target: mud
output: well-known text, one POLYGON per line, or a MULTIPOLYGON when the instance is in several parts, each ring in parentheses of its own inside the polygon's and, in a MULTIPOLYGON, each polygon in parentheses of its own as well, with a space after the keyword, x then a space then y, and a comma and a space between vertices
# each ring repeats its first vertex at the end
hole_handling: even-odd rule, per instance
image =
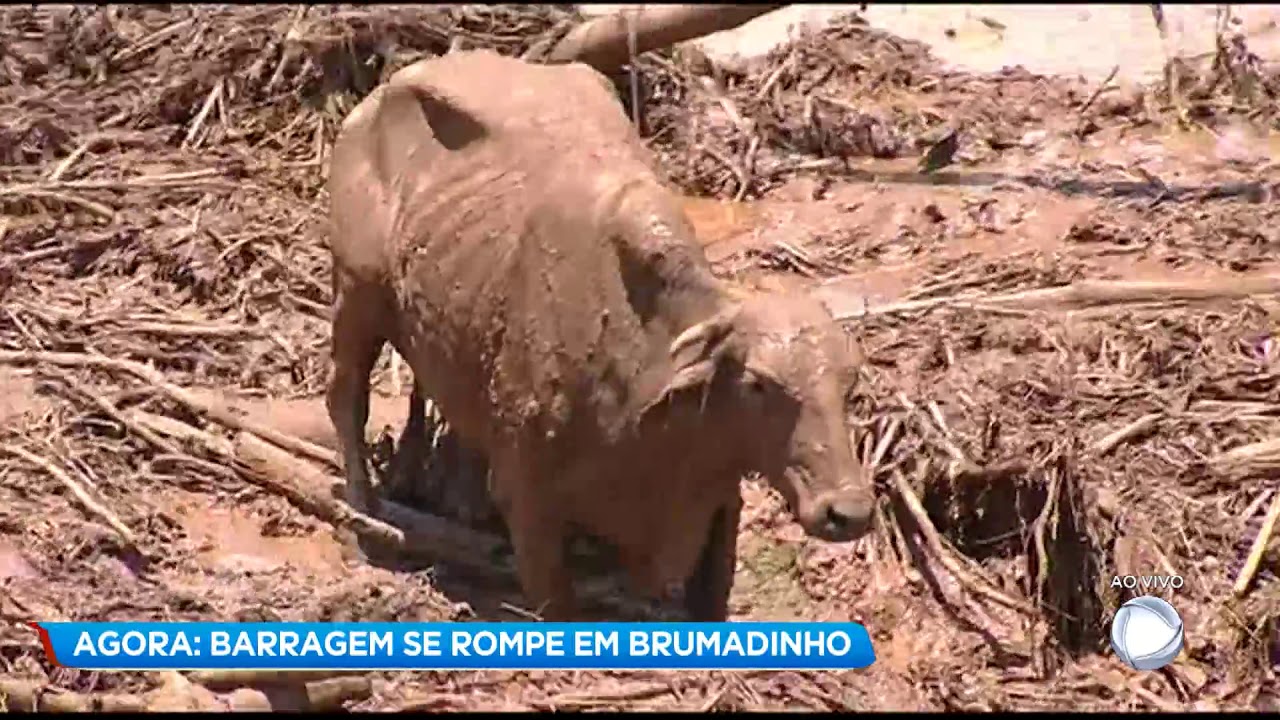
MULTIPOLYGON (((724 96, 762 128, 755 176, 741 197, 733 166, 752 144, 716 98, 698 94, 700 71, 669 53, 644 66, 647 132, 668 177, 690 197, 688 214, 719 277, 749 287, 824 288, 867 354, 866 385, 849 402, 859 453, 893 434, 876 476, 884 531, 850 546, 809 541, 766 484, 745 482, 732 618, 854 619, 870 627, 878 663, 860 673, 374 673, 373 694, 348 709, 1015 710, 1263 710, 1275 708, 1276 541, 1263 533, 1275 468, 1277 297, 1230 292, 1278 273, 1274 91, 1238 100, 1227 83, 1192 97, 1181 115, 1158 83, 1130 92, 1074 78, 948 70, 923 47, 853 25, 796 49, 803 73, 779 73, 779 100, 754 101, 788 51, 726 75, 724 96), (1188 648, 1168 671, 1136 676, 1106 650, 1106 623, 1123 598, 1105 586, 1114 572, 1162 573, 1172 567, 1188 584, 1171 599, 1186 620, 1188 648), (856 109, 818 106, 811 115, 837 131, 872 116, 898 157, 808 139, 804 95, 814 89, 856 109), (1136 302, 1099 296, 1096 281, 1204 280, 1200 299, 1145 288, 1136 302), (968 121, 951 165, 923 174, 917 162, 948 125, 968 121), (936 546, 903 500, 905 483, 940 538, 936 546), (1025 611, 991 600, 992 591, 1045 609, 1025 611), (978 469, 948 473, 956 452, 978 469), (1266 550, 1253 570, 1244 560, 1256 543, 1266 550)), ((312 8, 112 8, 6 8, 0 42, 0 389, 0 675, 52 691, 143 695, 161 683, 147 674, 82 674, 49 666, 27 622, 33 619, 525 619, 517 588, 469 579, 443 563, 425 569, 382 568, 358 556, 350 537, 252 479, 227 449, 232 432, 133 373, 60 364, 51 353, 149 361, 171 383, 228 399, 241 417, 256 417, 325 446, 323 405, 330 301, 323 226, 325 173, 337 124, 360 95, 356 77, 379 63, 325 66, 326 37, 380 33, 389 46, 383 72, 449 47, 450 36, 518 55, 560 18, 555 10, 394 8, 312 8), (73 502, 63 482, 10 450, 22 447, 76 480, 137 536, 137 552, 73 502), (161 448, 145 436, 144 416, 188 428, 161 448)), ((385 354, 373 372, 382 415, 368 435, 405 417, 385 354)))

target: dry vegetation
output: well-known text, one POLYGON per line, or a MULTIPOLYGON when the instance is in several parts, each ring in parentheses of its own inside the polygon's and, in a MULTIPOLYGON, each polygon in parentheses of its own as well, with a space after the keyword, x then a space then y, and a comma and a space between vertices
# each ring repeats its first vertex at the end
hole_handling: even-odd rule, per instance
POLYGON ((196 707, 507 709, 623 707, 873 709, 1275 709, 1280 597, 1273 532, 1280 505, 1280 346, 1275 338, 1280 214, 1272 201, 1280 175, 1262 156, 1162 176, 1127 157, 1045 159, 1042 148, 1185 124, 1224 138, 1237 123, 1276 128, 1277 77, 1224 30, 1219 58, 1201 74, 1177 65, 1175 87, 1133 92, 1011 71, 990 77, 940 71, 925 49, 849 21, 743 67, 714 67, 688 50, 650 54, 638 63, 644 128, 672 181, 691 195, 771 201, 802 187, 806 203, 829 210, 822 224, 759 237, 719 266, 746 281, 754 271, 810 283, 905 262, 914 268, 910 288, 898 299, 845 314, 868 352, 867 382, 850 404, 865 463, 876 467, 884 501, 880 533, 853 548, 802 542, 774 496, 748 483, 735 611, 742 617, 850 618, 870 626, 882 661, 864 673, 397 673, 325 680, 264 693, 228 690, 246 679, 85 673, 48 666, 26 621, 38 619, 438 620, 493 616, 512 595, 471 577, 506 573, 501 540, 395 505, 394 526, 354 515, 329 493, 336 462, 316 399, 327 373, 328 262, 323 246, 327 153, 341 117, 387 72, 449 48, 480 46, 535 56, 575 18, 567 6, 58 8, 10 7, 0 15, 0 707, 196 707), (1185 575, 1175 601, 1187 624, 1188 651, 1171 669, 1140 676, 1125 671, 1105 650, 1108 619, 1125 597, 1108 586, 1113 573, 1185 575), (473 571, 464 582, 444 569, 384 568, 346 554, 330 564, 219 562, 215 526, 235 510, 280 547, 348 548, 350 532, 410 554, 441 547, 473 571), (999 257, 964 249, 973 238, 1023 237, 1062 196, 1088 202, 1050 246, 1019 247, 999 257), (860 218, 895 186, 911 211, 874 230, 860 218), (253 413, 268 399, 296 402, 308 416, 288 424, 253 413), (1129 272, 1142 263, 1173 274, 1163 283, 1137 283, 1129 272))

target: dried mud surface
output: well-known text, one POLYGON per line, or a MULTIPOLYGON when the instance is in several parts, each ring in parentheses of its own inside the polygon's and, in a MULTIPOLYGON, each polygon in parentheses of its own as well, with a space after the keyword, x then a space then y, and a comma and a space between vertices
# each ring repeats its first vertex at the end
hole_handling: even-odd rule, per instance
MULTIPOLYGON (((825 294, 863 344, 869 363, 849 414, 866 462, 876 467, 883 510, 878 534, 850 546, 807 541, 771 491, 746 482, 734 617, 849 619, 869 625, 880 657, 869 671, 846 673, 385 673, 349 680, 325 702, 353 709, 546 709, 1083 710, 1276 709, 1280 600, 1273 521, 1280 504, 1280 347, 1276 343, 1279 225, 1275 75, 1226 38, 1216 68, 1182 74, 1179 91, 1116 89, 1011 70, 994 76, 940 72, 924 47, 873 31, 852 19, 743 68, 714 68, 688 50, 653 54, 638 63, 644 126, 720 274, 752 287, 810 286, 825 294), (1188 649, 1167 671, 1130 673, 1106 650, 1107 621, 1125 597, 1108 583, 1114 573, 1184 575, 1187 585, 1171 597, 1186 621, 1188 649)), ((360 556, 324 481, 304 490, 272 481, 250 450, 265 426, 321 479, 332 475, 333 438, 320 398, 328 366, 328 260, 323 248, 326 160, 338 122, 383 73, 451 47, 487 46, 521 55, 573 18, 567 6, 323 7, 12 7, 0 11, 0 628, 0 707, 296 707, 300 700, 216 688, 169 675, 85 672, 49 667, 27 622, 33 619, 429 620, 524 617, 511 584, 473 581, 447 567, 385 567, 360 556)), ((383 357, 369 436, 402 423, 409 374, 383 357)))

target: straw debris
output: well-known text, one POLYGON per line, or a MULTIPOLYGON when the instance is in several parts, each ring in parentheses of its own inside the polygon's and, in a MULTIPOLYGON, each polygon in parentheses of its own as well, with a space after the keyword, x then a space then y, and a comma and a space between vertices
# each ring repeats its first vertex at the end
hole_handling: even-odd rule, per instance
MULTIPOLYGON (((1079 139, 1165 122, 1173 108, 1109 87, 1009 70, 989 77, 942 71, 924 47, 874 30, 854 15, 752 62, 717 64, 687 45, 637 59, 644 132, 672 183, 689 195, 755 201, 779 213, 741 248, 720 253, 715 267, 734 280, 821 285, 887 266, 914 270, 902 293, 836 311, 865 349, 864 381, 850 400, 850 426, 883 500, 879 533, 853 548, 798 541, 777 497, 748 481, 734 607, 742 617, 853 618, 871 627, 881 661, 864 673, 431 673, 280 679, 81 672, 49 666, 26 622, 37 619, 432 620, 531 616, 511 588, 509 551, 489 512, 456 487, 483 482, 484 464, 453 445, 446 421, 436 416, 432 457, 414 459, 425 481, 394 487, 387 518, 362 517, 333 496, 336 454, 323 405, 329 334, 324 182, 333 137, 344 115, 387 74, 420 58, 477 46, 539 60, 579 19, 570 6, 39 6, 0 9, 0 709, 159 709, 753 709, 1258 709, 1273 700, 1280 594, 1276 563, 1280 410, 1275 211, 1276 168, 1257 158, 1173 176, 1124 161, 1050 162, 1035 154, 1046 139, 1079 139), (1106 650, 1108 620, 1125 597, 1109 580, 1120 573, 1183 575, 1176 602, 1187 624, 1187 653, 1170 670, 1134 679, 1106 650), (1070 201, 1074 213, 1045 247, 1028 240, 1070 201), (1156 281, 1131 277, 1129 259, 1190 273, 1156 281), (963 243, 1013 237, 1018 251, 996 256, 963 243), (1007 157, 1024 171, 982 173, 1007 157)), ((1225 33, 1209 83, 1180 83, 1192 119, 1214 130, 1229 121, 1274 122, 1275 76, 1225 33)), ((376 398, 372 432, 386 484, 410 469, 392 467, 399 398, 376 398)), ((597 576, 588 581, 609 612, 657 617, 597 576)), ((401 366, 384 356, 373 377, 380 392, 406 385, 401 366)), ((583 563, 608 565, 597 549, 583 563)))

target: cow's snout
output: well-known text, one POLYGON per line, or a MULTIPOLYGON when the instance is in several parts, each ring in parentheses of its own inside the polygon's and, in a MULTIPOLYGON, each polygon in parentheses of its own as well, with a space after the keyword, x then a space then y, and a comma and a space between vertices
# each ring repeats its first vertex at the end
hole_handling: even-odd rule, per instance
POLYGON ((809 525, 806 529, 810 534, 823 540, 834 542, 844 542, 857 539, 868 533, 872 528, 874 520, 874 499, 871 493, 851 490, 840 490, 823 494, 814 499, 809 525))

